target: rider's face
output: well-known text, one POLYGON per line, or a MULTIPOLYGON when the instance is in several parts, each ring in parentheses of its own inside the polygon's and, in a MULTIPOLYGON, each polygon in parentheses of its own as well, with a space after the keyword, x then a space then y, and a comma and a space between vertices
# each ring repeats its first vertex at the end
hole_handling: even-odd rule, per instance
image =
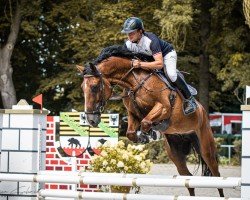
POLYGON ((134 42, 139 42, 140 38, 141 40, 142 35, 142 31, 141 30, 137 30, 133 32, 127 34, 129 41, 134 42))

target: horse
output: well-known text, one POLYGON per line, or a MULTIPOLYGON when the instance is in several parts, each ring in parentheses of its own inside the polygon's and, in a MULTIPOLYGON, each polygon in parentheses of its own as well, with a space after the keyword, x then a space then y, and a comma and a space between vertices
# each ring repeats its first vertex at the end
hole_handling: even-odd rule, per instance
MULTIPOLYGON (((132 142, 138 142, 137 130, 140 126, 141 131, 146 133, 151 129, 159 125, 161 134, 165 135, 165 145, 168 156, 173 162, 177 168, 179 175, 192 175, 187 167, 186 160, 186 156, 189 152, 191 148, 195 149, 201 157, 204 164, 202 175, 220 176, 215 143, 207 114, 201 103, 197 102, 198 106, 195 112, 188 115, 184 115, 182 107, 183 99, 180 94, 172 89, 163 82, 156 72, 151 70, 147 70, 140 68, 134 68, 133 63, 133 59, 137 59, 150 61, 152 58, 139 53, 131 52, 123 47, 115 45, 103 49, 100 55, 92 62, 90 62, 84 66, 76 66, 83 73, 83 81, 81 85, 84 95, 84 105, 86 117, 90 125, 95 127, 100 123, 101 117, 100 117, 106 103, 112 95, 112 87, 118 86, 124 89, 123 96, 123 102, 127 110, 128 118, 128 126, 126 135, 132 142)), ((195 193, 194 188, 187 187, 190 195, 194 197, 195 193)), ((224 197, 223 189, 218 188, 220 197, 224 197)))

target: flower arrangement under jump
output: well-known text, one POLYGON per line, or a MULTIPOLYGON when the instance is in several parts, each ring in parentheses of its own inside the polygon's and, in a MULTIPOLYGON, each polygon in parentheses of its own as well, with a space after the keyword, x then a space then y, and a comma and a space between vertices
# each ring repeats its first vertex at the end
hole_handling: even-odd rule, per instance
MULTIPOLYGON (((148 173, 151 169, 152 163, 149 159, 145 159, 149 151, 145 150, 144 151, 145 145, 134 145, 128 144, 126 147, 124 142, 123 141, 119 141, 116 145, 110 145, 106 144, 107 142, 103 145, 99 146, 100 151, 100 155, 94 155, 91 160, 90 162, 91 166, 91 171, 95 172, 110 173, 125 173, 144 174, 148 173)), ((120 186, 115 186, 115 188, 123 188, 120 186)), ((138 186, 136 189, 139 190, 138 186)))

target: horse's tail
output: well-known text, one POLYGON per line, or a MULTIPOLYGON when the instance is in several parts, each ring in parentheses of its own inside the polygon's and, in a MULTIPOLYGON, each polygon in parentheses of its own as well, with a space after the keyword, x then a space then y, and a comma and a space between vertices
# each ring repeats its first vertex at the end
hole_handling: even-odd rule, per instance
MULTIPOLYGON (((213 135, 212 130, 209 124, 209 118, 207 113, 203 106, 199 103, 199 107, 200 115, 199 119, 201 119, 201 124, 200 124, 203 129, 209 129, 209 133, 206 134, 210 134, 213 135)), ((199 151, 199 155, 198 153, 200 162, 202 165, 202 175, 205 176, 212 176, 212 172, 211 171, 201 156, 200 149, 199 151)), ((218 156, 217 151, 214 156, 215 156, 217 162, 218 164, 218 156)), ((198 143, 199 145, 198 136, 197 138, 198 143)))
POLYGON ((192 141, 191 140, 192 144, 193 150, 195 157, 198 157, 198 165, 196 170, 195 171, 197 172, 201 164, 202 170, 202 174, 200 175, 205 176, 212 176, 212 173, 204 160, 201 155, 200 146, 200 144, 198 138, 196 134, 193 134, 192 139, 191 137, 192 141))
POLYGON ((186 156, 190 154, 193 149, 194 156, 197 158, 198 158, 198 165, 196 169, 194 170, 194 174, 196 174, 197 173, 200 166, 201 164, 202 170, 202 175, 205 176, 211 176, 212 174, 207 165, 201 156, 200 146, 198 138, 196 134, 194 133, 190 133, 192 134, 184 134, 186 135, 180 134, 170 135, 166 135, 168 142, 171 147, 171 149, 175 149, 176 152, 180 155, 186 156))

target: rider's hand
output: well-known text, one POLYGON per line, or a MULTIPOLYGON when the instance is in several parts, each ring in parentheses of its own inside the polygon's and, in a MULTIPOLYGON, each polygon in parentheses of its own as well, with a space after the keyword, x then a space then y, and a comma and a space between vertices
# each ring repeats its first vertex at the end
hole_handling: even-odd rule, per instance
POLYGON ((136 68, 140 68, 141 67, 141 63, 140 60, 133 60, 133 67, 136 68))

